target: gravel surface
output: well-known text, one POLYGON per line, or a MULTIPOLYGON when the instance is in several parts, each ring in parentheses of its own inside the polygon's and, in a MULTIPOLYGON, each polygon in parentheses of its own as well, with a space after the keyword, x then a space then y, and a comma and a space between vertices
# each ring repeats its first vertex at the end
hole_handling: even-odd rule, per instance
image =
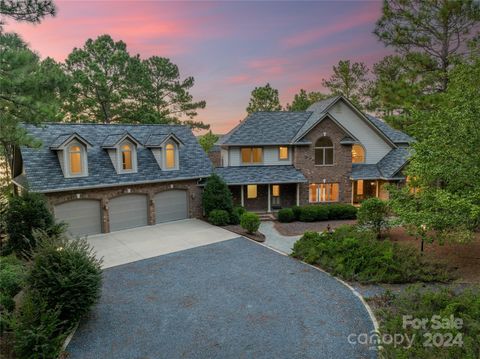
POLYGON ((278 253, 242 237, 221 242, 106 269, 101 299, 88 318, 82 322, 67 349, 71 358, 306 358, 374 358, 376 353, 365 346, 348 344, 347 338, 350 333, 369 333, 374 327, 364 306, 350 290, 332 277, 296 260, 278 253))

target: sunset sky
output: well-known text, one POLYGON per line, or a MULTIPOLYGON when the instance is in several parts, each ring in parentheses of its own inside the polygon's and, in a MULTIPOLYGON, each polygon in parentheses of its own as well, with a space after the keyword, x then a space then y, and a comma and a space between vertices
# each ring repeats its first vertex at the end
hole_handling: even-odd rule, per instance
POLYGON ((391 51, 383 46, 372 33, 381 10, 381 2, 353 1, 279 2, 198 2, 122 1, 56 1, 58 12, 56 18, 47 18, 39 25, 9 22, 5 30, 18 32, 42 57, 50 56, 62 62, 74 47, 81 47, 88 38, 94 38, 103 34, 110 34, 114 39, 126 41, 130 54, 138 53, 143 57, 154 55, 168 57, 179 66, 182 76, 194 76, 196 83, 192 90, 195 100, 205 99, 208 105, 196 118, 212 125, 213 132, 224 133, 244 117, 251 90, 268 82, 279 89, 282 106, 292 101, 293 95, 301 89, 322 91, 321 80, 330 76, 332 67, 341 59, 364 62, 370 66, 391 51))

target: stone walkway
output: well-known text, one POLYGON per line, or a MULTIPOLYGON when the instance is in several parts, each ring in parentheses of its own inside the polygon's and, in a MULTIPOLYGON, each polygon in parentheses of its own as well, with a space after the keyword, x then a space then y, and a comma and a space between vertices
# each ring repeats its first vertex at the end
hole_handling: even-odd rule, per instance
POLYGON ((259 232, 263 233, 266 237, 264 244, 274 249, 289 255, 292 253, 293 244, 301 237, 301 235, 291 236, 285 236, 280 234, 274 227, 274 222, 270 221, 262 221, 259 230, 259 232))

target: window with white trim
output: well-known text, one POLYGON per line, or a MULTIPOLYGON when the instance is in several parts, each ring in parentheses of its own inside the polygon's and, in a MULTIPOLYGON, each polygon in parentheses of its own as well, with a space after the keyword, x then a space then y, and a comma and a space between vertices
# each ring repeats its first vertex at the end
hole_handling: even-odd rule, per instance
POLYGON ((132 152, 133 152, 131 144, 125 144, 121 146, 121 147, 122 169, 128 171, 133 169, 133 165, 132 152))
POLYGON ((279 149, 279 160, 288 160, 289 158, 289 151, 287 146, 280 146, 279 149))
POLYGON ((167 142, 164 148, 164 169, 167 170, 174 170, 178 169, 179 156, 178 153, 178 147, 175 142, 171 141, 167 142))
POLYGON ((324 166, 329 165, 333 165, 334 161, 334 150, 333 143, 329 137, 323 136, 316 141, 315 146, 315 165, 319 165, 324 166))
POLYGON ((137 150, 135 144, 128 140, 123 140, 117 147, 116 154, 117 152, 117 173, 121 174, 124 173, 133 173, 137 172, 137 150))
POLYGON ((88 174, 87 151, 84 145, 76 141, 72 141, 70 144, 65 147, 64 152, 64 160, 65 164, 63 166, 65 177, 78 177, 87 176, 88 174))
POLYGON ((309 202, 311 203, 334 202, 338 202, 339 198, 339 183, 325 183, 317 184, 313 183, 309 185, 309 202))
POLYGON ((365 161, 365 150, 363 146, 359 144, 354 144, 352 147, 352 163, 364 163, 365 161))
POLYGON ((241 160, 243 164, 258 164, 263 162, 263 149, 260 147, 243 147, 245 148, 241 148, 241 160))
POLYGON ((252 199, 257 198, 257 185, 247 185, 247 197, 248 199, 252 199))

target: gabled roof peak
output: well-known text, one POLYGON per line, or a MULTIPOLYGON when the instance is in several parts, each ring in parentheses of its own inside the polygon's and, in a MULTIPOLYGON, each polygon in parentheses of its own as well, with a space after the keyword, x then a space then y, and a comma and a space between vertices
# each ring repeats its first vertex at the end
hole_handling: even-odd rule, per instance
POLYGON ((63 147, 69 143, 74 140, 76 140, 80 142, 86 146, 89 147, 93 146, 90 142, 76 132, 71 132, 73 133, 68 133, 62 134, 55 138, 55 140, 49 145, 50 149, 54 150, 58 150, 63 149, 63 147))
POLYGON ((121 142, 125 140, 128 140, 134 143, 138 146, 142 145, 141 144, 136 138, 127 131, 123 131, 125 132, 114 134, 110 134, 106 136, 103 142, 101 147, 104 148, 113 148, 119 144, 121 142))

